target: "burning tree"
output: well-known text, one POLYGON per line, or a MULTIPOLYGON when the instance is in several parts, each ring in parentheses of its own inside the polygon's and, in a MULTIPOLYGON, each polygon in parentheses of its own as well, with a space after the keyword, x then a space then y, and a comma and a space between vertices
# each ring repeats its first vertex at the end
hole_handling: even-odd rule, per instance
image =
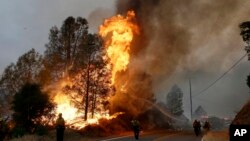
POLYGON ((46 44, 45 58, 44 61, 45 67, 49 75, 48 75, 50 79, 49 80, 53 82, 60 80, 63 76, 71 76, 69 73, 70 70, 78 69, 83 67, 84 63, 81 62, 86 59, 87 55, 84 52, 85 47, 88 46, 88 24, 86 19, 79 17, 76 19, 72 17, 68 17, 63 23, 62 28, 61 26, 60 30, 55 26, 51 28, 49 36, 49 43, 46 44))
POLYGON ((107 96, 111 88, 109 75, 110 69, 106 65, 109 58, 105 57, 106 52, 103 47, 101 38, 97 35, 88 33, 88 25, 86 20, 79 17, 76 19, 72 17, 68 17, 64 22, 60 30, 57 27, 53 27, 50 31, 50 40, 48 44, 46 44, 47 49, 45 52, 45 73, 47 72, 51 82, 47 88, 51 91, 55 103, 57 103, 57 108, 56 113, 63 113, 64 116, 68 124, 81 123, 83 118, 87 124, 89 116, 90 112, 92 120, 95 115, 99 115, 98 116, 107 114, 107 110, 105 110, 107 103, 107 96), (97 110, 99 114, 96 114, 97 110))
POLYGON ((137 24, 134 11, 128 11, 126 16, 118 15, 105 20, 105 22, 100 27, 99 33, 104 40, 105 44, 104 45, 107 51, 107 55, 110 60, 108 65, 111 69, 111 85, 113 85, 115 89, 115 95, 110 98, 110 106, 111 112, 124 111, 135 115, 144 110, 148 107, 148 103, 150 103, 153 99, 153 95, 150 91, 151 85, 151 81, 148 79, 150 76, 144 72, 143 72, 130 68, 129 65, 131 62, 131 51, 132 43, 135 39, 135 35, 139 35, 139 28, 137 24), (123 104, 126 103, 126 106, 123 104))
POLYGON ((105 107, 105 103, 107 103, 107 96, 110 90, 109 71, 109 70, 106 66, 106 61, 107 61, 103 55, 104 54, 105 54, 101 45, 101 41, 99 37, 96 35, 89 35, 88 38, 89 42, 87 47, 83 50, 87 56, 84 62, 83 63, 85 64, 83 68, 78 68, 77 73, 78 74, 74 76, 72 80, 72 85, 65 88, 66 93, 70 95, 72 99, 72 100, 78 109, 84 111, 84 118, 85 122, 88 118, 89 109, 91 112, 91 117, 94 118, 96 108, 97 109, 99 109, 99 113, 101 108, 104 112, 105 107))
MULTIPOLYGON (((105 20, 104 24, 100 26, 100 30, 99 35, 88 33, 88 24, 86 19, 79 17, 76 19, 72 17, 68 17, 63 23, 61 28, 52 27, 49 34, 49 41, 46 45, 46 49, 43 57, 38 55, 32 58, 28 58, 17 65, 20 70, 18 74, 25 74, 25 78, 28 78, 28 82, 36 82, 43 85, 42 90, 48 92, 56 105, 55 114, 62 113, 67 125, 73 125, 80 128, 89 123, 98 123, 98 119, 103 118, 110 119, 117 116, 121 112, 128 111, 133 105, 134 109, 127 114, 136 113, 147 108, 149 103, 152 103, 153 97, 151 90, 152 82, 149 75, 143 71, 134 70, 129 67, 131 60, 131 48, 135 35, 139 35, 139 28, 136 22, 134 11, 129 11, 126 16, 118 15, 105 20), (27 69, 23 67, 26 61, 33 61, 37 65, 28 64, 27 69), (110 112, 115 116, 109 116, 110 112), (125 107, 124 101, 128 102, 125 107), (136 83, 132 80, 136 79, 136 83), (139 103, 138 100, 143 101, 139 103)), ((10 80, 15 80, 16 75, 15 70, 16 66, 13 64, 7 68, 5 76, 9 76, 10 80)), ((20 86, 24 84, 23 82, 20 86)))
MULTIPOLYGON (((54 114, 62 113, 65 117, 67 124, 71 124, 77 122, 82 119, 88 120, 88 115, 90 112, 93 119, 95 115, 99 118, 104 115, 108 118, 107 105, 107 96, 112 86, 110 86, 110 68, 106 65, 109 58, 105 56, 106 52, 103 47, 101 38, 96 34, 92 34, 88 33, 88 24, 86 19, 79 17, 76 19, 72 17, 68 17, 63 23, 62 27, 59 29, 55 26, 50 30, 49 39, 49 43, 46 44, 46 50, 43 57, 33 49, 20 57, 16 64, 13 63, 6 68, 0 82, 1 82, 1 89, 8 95, 14 95, 26 82, 42 84, 42 91, 46 91, 49 92, 51 97, 57 106, 54 114)), ((85 123, 81 123, 80 127, 83 127, 88 121, 85 123)), ((91 122, 97 122, 97 118, 95 120, 91 122)))

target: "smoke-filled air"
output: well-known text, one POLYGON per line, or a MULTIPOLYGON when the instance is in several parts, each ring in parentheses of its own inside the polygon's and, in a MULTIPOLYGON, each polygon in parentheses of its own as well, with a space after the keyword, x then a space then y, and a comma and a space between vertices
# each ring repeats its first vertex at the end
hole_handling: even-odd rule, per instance
MULTIPOLYGON (((130 49, 131 55, 127 73, 125 77, 129 79, 128 88, 131 88, 126 96, 118 101, 127 102, 126 98, 135 97, 146 98, 151 97, 153 92, 158 101, 164 99, 170 87, 177 83, 182 86, 186 94, 186 99, 189 92, 188 83, 189 78, 193 79, 195 84, 193 87, 195 93, 197 93, 224 72, 239 58, 244 54, 244 45, 240 36, 238 26, 241 21, 247 20, 249 10, 245 6, 250 3, 246 0, 237 1, 233 0, 223 0, 219 1, 213 0, 202 0, 198 1, 192 0, 188 1, 184 0, 124 0, 122 1, 117 1, 117 13, 124 14, 129 10, 134 10, 136 14, 136 22, 140 28, 140 34, 136 36, 130 49), (200 83, 206 81, 208 83, 200 83)), ((231 101, 230 92, 226 90, 217 92, 212 90, 210 93, 220 93, 222 98, 228 95, 231 101)), ((244 79, 240 82, 244 85, 246 72, 240 76, 244 79)), ((230 84, 221 82, 222 87, 231 87, 230 84)), ((189 108, 186 101, 185 109, 189 108)), ((137 107, 135 102, 133 107, 137 107)), ((200 102, 205 105, 208 103, 200 102)), ((211 110, 216 107, 210 107, 211 110)), ((244 91, 247 89, 245 85, 244 91)), ((129 102, 129 104, 134 104, 129 102)))

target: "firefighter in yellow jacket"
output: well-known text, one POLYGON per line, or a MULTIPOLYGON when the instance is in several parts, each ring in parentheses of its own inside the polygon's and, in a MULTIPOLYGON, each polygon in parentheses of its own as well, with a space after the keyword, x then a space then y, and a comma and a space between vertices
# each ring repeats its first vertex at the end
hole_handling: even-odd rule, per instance
POLYGON ((56 121, 56 125, 57 137, 57 141, 63 141, 64 132, 65 128, 65 122, 62 116, 62 114, 61 112, 58 116, 58 117, 56 121))

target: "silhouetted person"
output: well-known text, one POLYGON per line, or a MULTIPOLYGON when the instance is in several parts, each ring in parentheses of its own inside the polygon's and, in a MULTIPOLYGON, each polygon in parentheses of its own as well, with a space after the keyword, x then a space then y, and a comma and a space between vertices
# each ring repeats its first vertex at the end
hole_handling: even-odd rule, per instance
POLYGON ((201 125, 199 121, 195 120, 193 123, 193 125, 194 131, 196 136, 198 136, 201 131, 201 125))
POLYGON ((57 137, 57 141, 63 141, 64 132, 65 128, 65 122, 63 118, 61 112, 58 116, 58 117, 56 121, 56 127, 57 137))
POLYGON ((198 132, 200 135, 201 131, 201 124, 199 120, 198 122, 198 126, 197 124, 198 128, 198 132))
POLYGON ((136 140, 140 139, 139 138, 140 126, 140 124, 138 120, 132 120, 131 122, 133 127, 134 135, 136 140))
POLYGON ((209 131, 211 127, 210 123, 207 121, 206 121, 203 126, 203 128, 205 132, 205 133, 209 131))

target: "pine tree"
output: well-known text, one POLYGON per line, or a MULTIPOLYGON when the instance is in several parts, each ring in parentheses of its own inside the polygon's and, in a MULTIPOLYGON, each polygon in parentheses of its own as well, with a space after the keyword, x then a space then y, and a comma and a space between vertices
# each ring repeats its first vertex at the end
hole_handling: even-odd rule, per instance
POLYGON ((21 127, 25 129, 27 131, 31 131, 35 126, 36 125, 41 123, 43 117, 49 116, 49 115, 53 109, 54 105, 50 102, 49 97, 46 93, 42 92, 40 87, 38 84, 34 84, 26 83, 14 96, 12 109, 14 113, 13 114, 13 118, 17 127, 21 127))
POLYGON ((183 113, 183 105, 182 101, 183 97, 183 93, 181 89, 176 85, 174 85, 171 89, 167 96, 166 100, 167 104, 167 106, 169 110, 171 113, 172 114, 178 116, 182 115, 183 113))

